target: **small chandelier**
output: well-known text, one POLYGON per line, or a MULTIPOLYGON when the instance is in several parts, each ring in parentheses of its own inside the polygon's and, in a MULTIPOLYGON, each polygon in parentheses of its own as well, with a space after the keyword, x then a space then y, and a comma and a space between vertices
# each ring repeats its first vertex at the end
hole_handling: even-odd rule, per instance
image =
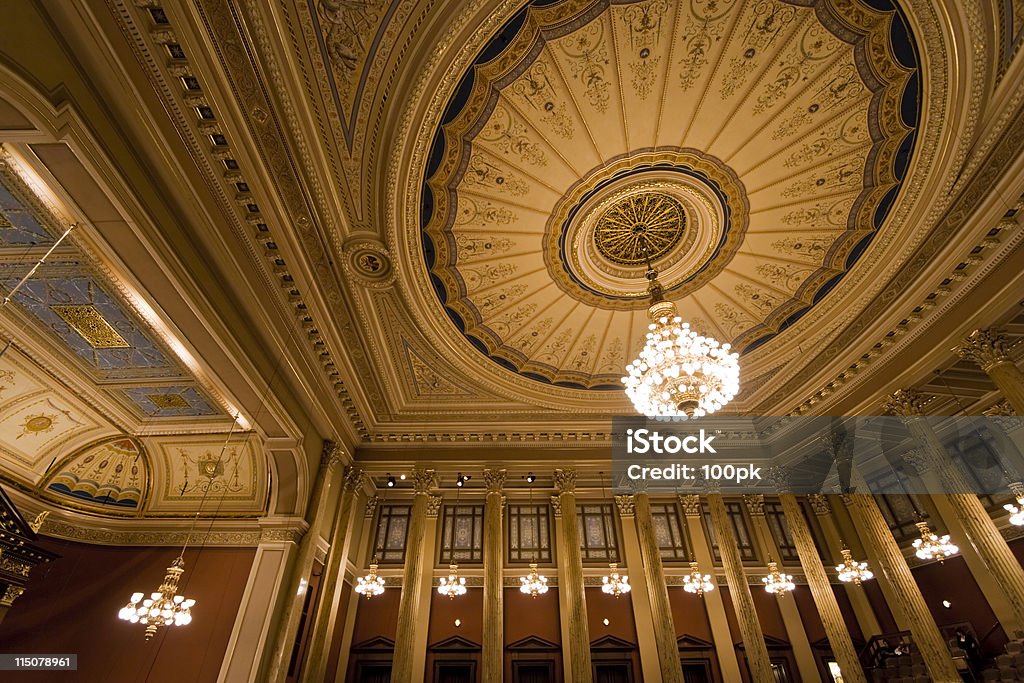
POLYGON ((385 590, 385 582, 384 578, 377 575, 378 565, 374 562, 369 565, 369 570, 366 576, 357 578, 357 584, 354 590, 360 595, 370 598, 381 595, 385 590))
POLYGON ((190 608, 197 602, 193 599, 188 599, 176 594, 180 578, 184 571, 183 555, 179 555, 167 569, 167 574, 156 592, 151 593, 149 598, 143 599, 145 594, 138 592, 134 593, 127 604, 119 611, 118 617, 123 620, 146 625, 145 639, 150 640, 156 633, 160 626, 183 626, 189 624, 192 619, 190 608))
POLYGON ((711 575, 707 574, 702 574, 699 570, 697 561, 691 561, 689 564, 691 572, 683 577, 683 589, 687 592, 702 597, 705 593, 713 591, 715 587, 711 580, 711 575))
POLYGON ((765 590, 778 596, 782 595, 795 589, 795 585, 792 580, 792 575, 786 574, 780 572, 775 561, 769 561, 768 566, 769 572, 768 576, 762 578, 762 581, 765 585, 765 590))
POLYGON ((915 524, 921 534, 921 538, 915 540, 913 544, 917 557, 923 560, 930 560, 937 559, 941 562, 946 558, 959 552, 959 547, 949 541, 951 537, 947 534, 940 537, 931 531, 926 521, 920 521, 915 524))
POLYGON ((602 592, 613 596, 617 598, 622 594, 631 592, 631 587, 628 581, 628 576, 622 575, 618 572, 616 563, 610 563, 609 568, 610 574, 602 577, 602 592))
POLYGON ((520 577, 520 591, 524 594, 529 595, 534 598, 540 595, 544 594, 548 591, 547 578, 543 575, 539 574, 537 563, 530 563, 530 573, 526 576, 520 577))
POLYGON ((730 344, 722 344, 710 337, 699 335, 683 322, 674 304, 664 299, 662 288, 648 258, 647 279, 651 282, 648 288, 651 298, 648 315, 651 322, 644 346, 637 358, 626 367, 626 375, 622 379, 626 393, 638 412, 650 417, 701 416, 713 413, 732 400, 739 388, 738 354, 730 352, 730 344))
POLYGON ((1020 526, 1024 526, 1024 483, 1016 482, 1009 485, 1012 492, 1016 496, 1017 505, 1010 503, 1003 506, 1010 514, 1009 521, 1012 525, 1020 526))
POLYGON ((836 567, 839 580, 848 583, 853 583, 859 586, 862 582, 873 578, 873 573, 869 570, 867 562, 859 562, 854 560, 852 556, 852 552, 844 546, 841 551, 844 562, 836 567))
POLYGON ((451 599, 466 594, 467 590, 465 585, 466 579, 458 576, 458 565, 453 563, 449 568, 449 576, 440 578, 440 582, 437 588, 437 592, 441 595, 447 596, 451 599))

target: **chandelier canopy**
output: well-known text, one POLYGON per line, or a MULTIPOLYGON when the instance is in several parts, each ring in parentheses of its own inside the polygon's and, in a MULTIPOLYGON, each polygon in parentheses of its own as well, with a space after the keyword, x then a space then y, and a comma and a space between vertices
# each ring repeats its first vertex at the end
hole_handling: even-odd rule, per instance
POLYGON ((762 581, 765 585, 765 590, 778 596, 794 590, 795 586, 792 575, 786 574, 780 572, 775 561, 769 561, 768 566, 769 572, 768 576, 762 578, 762 581))
POLYGON ((383 593, 385 589, 385 580, 377 575, 378 564, 372 562, 369 566, 369 571, 366 576, 357 578, 357 584, 355 588, 355 592, 370 599, 383 593))
POLYGON ((651 321, 644 346, 637 358, 626 367, 626 375, 622 379, 627 394, 637 411, 649 417, 702 416, 713 413, 732 400, 739 389, 738 354, 731 352, 729 343, 721 344, 713 338, 699 334, 682 321, 674 303, 664 299, 662 289, 657 280, 657 273, 649 264, 647 275, 651 297, 648 316, 651 321))
POLYGON ((167 569, 167 573, 158 590, 150 594, 149 598, 143 599, 145 594, 138 592, 134 593, 127 604, 119 611, 118 617, 123 620, 146 625, 145 639, 150 640, 161 626, 181 626, 189 624, 192 619, 190 609, 197 601, 176 594, 180 578, 184 571, 184 558, 180 554, 167 569))
POLYGON ((959 547, 949 541, 951 537, 947 534, 940 537, 931 531, 926 521, 918 521, 916 525, 922 537, 915 540, 913 544, 917 557, 923 560, 930 560, 937 559, 941 561, 959 552, 959 547))
POLYGON ((847 548, 843 547, 841 551, 843 559, 843 563, 836 567, 840 581, 854 584, 859 586, 862 582, 873 578, 873 573, 869 570, 867 562, 859 562, 853 559, 851 551, 847 548))

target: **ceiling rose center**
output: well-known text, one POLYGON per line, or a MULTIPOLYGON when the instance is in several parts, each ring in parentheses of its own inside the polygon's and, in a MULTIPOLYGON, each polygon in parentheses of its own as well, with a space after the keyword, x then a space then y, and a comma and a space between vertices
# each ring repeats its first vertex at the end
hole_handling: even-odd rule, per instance
POLYGON ((654 192, 629 196, 622 199, 608 208, 597 221, 593 234, 594 243, 599 253, 608 260, 624 265, 640 265, 649 260, 656 260, 672 250, 681 241, 686 225, 686 214, 681 204, 667 194, 654 192))

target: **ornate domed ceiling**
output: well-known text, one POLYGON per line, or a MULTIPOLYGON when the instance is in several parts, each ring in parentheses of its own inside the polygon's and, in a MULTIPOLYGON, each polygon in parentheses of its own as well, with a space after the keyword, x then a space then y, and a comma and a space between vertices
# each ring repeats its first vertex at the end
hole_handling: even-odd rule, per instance
POLYGON ((880 229, 899 190, 914 145, 919 102, 915 52, 898 9, 881 0, 804 2, 711 0, 623 2, 563 0, 528 4, 488 43, 457 89, 437 131, 422 191, 421 226, 424 259, 439 300, 458 329, 478 351, 520 375, 543 382, 585 389, 618 389, 622 369, 646 329, 646 260, 651 259, 669 296, 695 328, 747 352, 769 341, 809 310, 850 270, 880 229))

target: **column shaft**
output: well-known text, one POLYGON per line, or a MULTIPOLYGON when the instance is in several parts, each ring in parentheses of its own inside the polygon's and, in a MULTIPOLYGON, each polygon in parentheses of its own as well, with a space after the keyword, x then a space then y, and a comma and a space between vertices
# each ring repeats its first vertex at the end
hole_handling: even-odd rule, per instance
POLYGON ((364 476, 360 469, 348 467, 346 471, 341 497, 338 503, 326 563, 320 588, 320 598, 314 619, 309 647, 307 651, 305 664, 302 668, 302 680, 314 683, 322 683, 326 676, 327 654, 338 617, 339 587, 343 585, 345 566, 349 548, 350 531, 354 505, 364 476))
POLYGON ((723 500, 720 494, 715 493, 708 496, 708 503, 718 539, 719 550, 721 555, 743 641, 752 679, 756 683, 774 683, 775 679, 751 592, 744 572, 736 538, 723 500))
POLYGON ((429 490, 434 484, 434 472, 421 470, 412 473, 416 490, 410 515, 409 529, 407 535, 404 567, 393 663, 391 679, 392 683, 409 683, 422 679, 423 671, 414 672, 417 612, 421 606, 420 598, 423 569, 421 549, 425 532, 429 490))
MULTIPOLYGON (((722 596, 718 590, 704 593, 703 598, 707 611, 715 649, 717 655, 723 681, 738 681, 742 680, 737 656, 722 596)), ((679 495, 686 520, 688 537, 691 542, 695 559, 704 572, 713 574, 714 565, 712 551, 701 520, 703 513, 699 495, 679 495)))
MULTIPOLYGON (((810 498, 812 506, 821 528, 829 551, 829 555, 836 563, 840 562, 842 542, 838 527, 827 498, 821 494, 813 494, 810 498)), ((862 587, 850 584, 845 584, 844 589, 850 602, 865 640, 881 634, 882 630, 875 613, 862 587)), ((851 537, 849 542, 853 543, 859 539, 851 537)))
POLYGON ((812 535, 795 496, 788 494, 781 494, 780 499, 788 526, 793 537, 808 584, 823 624, 830 646, 842 673, 844 682, 857 683, 868 683, 866 678, 828 577, 819 555, 812 535))
POLYGON ((936 683, 958 683, 961 679, 954 666, 948 649, 917 585, 902 553, 874 500, 869 494, 846 495, 853 520, 878 559, 879 578, 891 584, 895 601, 891 606, 895 611, 899 611, 909 626, 915 645, 922 655, 932 681, 936 683))
POLYGON ((974 330, 956 350, 962 358, 970 359, 977 363, 992 380, 1017 415, 1024 415, 1024 374, 1009 355, 1004 335, 994 330, 974 330))
POLYGON ((426 674, 426 656, 430 613, 433 596, 433 585, 436 550, 438 517, 442 502, 441 496, 428 496, 426 516, 422 540, 417 553, 420 566, 420 581, 419 596, 416 606, 416 617, 414 626, 412 672, 412 681, 423 681, 426 674))
MULTIPOLYGON (((777 596, 777 602, 800 675, 803 680, 813 680, 820 675, 815 657, 810 645, 802 619, 794 600, 790 595, 783 594, 777 596)), ((779 561, 779 566, 783 565, 778 548, 767 522, 764 509, 764 496, 760 494, 743 496, 750 514, 754 529, 753 534, 762 555, 766 554, 779 561)))
POLYGON ((484 571, 483 598, 482 681, 501 681, 503 674, 504 637, 503 632, 503 538, 502 521, 503 497, 501 492, 505 477, 505 470, 487 470, 483 472, 487 490, 485 505, 485 520, 483 534, 483 565, 484 571))
POLYGON ((332 503, 332 497, 327 493, 335 486, 336 472, 341 461, 341 452, 332 442, 326 441, 324 447, 319 468, 314 480, 306 518, 309 523, 309 528, 300 543, 292 572, 284 596, 286 602, 281 609, 282 615, 273 639, 273 647, 266 665, 266 683, 281 683, 286 679, 288 665, 302 619, 302 611, 318 542, 332 503))
MULTIPOLYGON (((354 558, 354 568, 361 569, 363 561, 369 556, 369 547, 375 542, 373 524, 376 509, 380 499, 375 495, 357 501, 365 504, 363 519, 354 520, 352 534, 352 543, 356 545, 355 552, 349 556, 354 558)), ((346 683, 348 664, 360 600, 367 600, 354 592, 354 585, 351 585, 352 594, 349 599, 342 634, 337 667, 334 673, 325 678, 325 683, 346 683)), ((352 584, 356 583, 354 576, 352 584)))
POLYGON ((564 583, 560 581, 558 591, 564 593, 568 619, 570 646, 569 656, 572 679, 575 683, 583 683, 592 679, 592 669, 589 634, 582 570, 581 546, 576 512, 575 493, 576 470, 555 470, 555 479, 561 513, 559 524, 564 541, 562 545, 563 555, 559 561, 560 567, 565 564, 564 583))
POLYGON ((636 522, 643 562, 643 567, 650 599, 661 680, 667 683, 683 683, 679 654, 663 566, 653 524, 649 498, 646 492, 638 492, 635 496, 636 522))

